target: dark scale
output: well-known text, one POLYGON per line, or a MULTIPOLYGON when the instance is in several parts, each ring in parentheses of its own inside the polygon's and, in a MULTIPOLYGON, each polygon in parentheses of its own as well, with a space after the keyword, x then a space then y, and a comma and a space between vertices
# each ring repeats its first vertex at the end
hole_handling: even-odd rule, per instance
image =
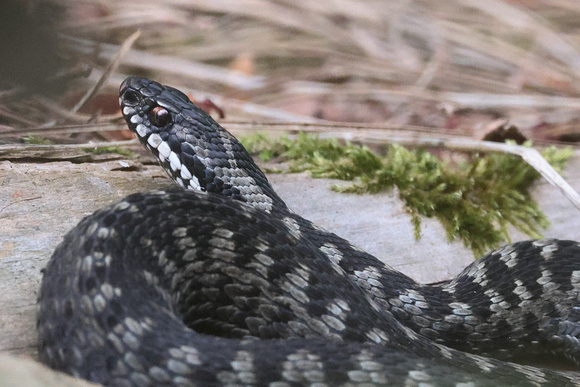
POLYGON ((179 91, 144 78, 130 77, 120 86, 121 107, 128 126, 155 155, 165 154, 162 164, 173 180, 199 191, 182 190, 134 194, 86 218, 65 236, 45 269, 40 292, 38 322, 40 358, 51 367, 101 384, 116 386, 267 385, 278 382, 282 385, 461 385, 465 386, 530 385, 580 385, 580 375, 508 363, 479 355, 492 355, 504 360, 520 354, 551 354, 577 362, 580 357, 578 342, 580 335, 580 248, 577 242, 552 240, 522 242, 500 249, 473 263, 453 280, 431 286, 419 284, 335 235, 322 230, 289 210, 239 142, 179 91))

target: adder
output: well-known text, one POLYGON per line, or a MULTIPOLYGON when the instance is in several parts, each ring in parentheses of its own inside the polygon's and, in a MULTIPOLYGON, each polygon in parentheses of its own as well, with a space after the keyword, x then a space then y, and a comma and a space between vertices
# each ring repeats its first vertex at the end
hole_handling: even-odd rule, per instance
POLYGON ((289 210, 239 141, 178 90, 144 78, 129 77, 120 86, 120 105, 128 126, 178 185, 178 189, 133 194, 85 218, 63 238, 44 271, 38 303, 38 347, 41 360, 55 369, 109 386, 189 386, 238 385, 284 386, 389 385, 414 386, 580 385, 580 374, 505 362, 521 353, 555 353, 576 361, 580 358, 579 333, 580 246, 575 241, 543 240, 519 242, 494 251, 474 262, 449 282, 431 286, 419 284, 336 235, 325 230, 289 210))

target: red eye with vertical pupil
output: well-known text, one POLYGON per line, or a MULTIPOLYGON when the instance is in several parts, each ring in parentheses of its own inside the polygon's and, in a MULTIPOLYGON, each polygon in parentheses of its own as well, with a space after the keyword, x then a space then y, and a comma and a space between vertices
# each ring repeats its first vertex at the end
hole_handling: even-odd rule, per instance
POLYGON ((166 109, 162 107, 158 106, 154 107, 156 108, 153 108, 150 114, 150 119, 153 124, 160 127, 164 126, 171 122, 172 117, 171 116, 170 112, 166 109))

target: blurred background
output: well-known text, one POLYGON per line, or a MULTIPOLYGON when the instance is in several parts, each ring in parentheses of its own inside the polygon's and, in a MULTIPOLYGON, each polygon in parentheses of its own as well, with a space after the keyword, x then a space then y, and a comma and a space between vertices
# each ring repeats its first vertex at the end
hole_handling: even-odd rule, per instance
MULTIPOLYGON (((536 143, 580 141, 577 123, 580 117, 580 32, 580 3, 574 0, 452 0, 438 1, 338 0, 315 2, 303 0, 269 0, 42 1, 4 0, 0 24, 0 143, 18 144, 24 136, 41 135, 58 143, 80 143, 90 141, 123 141, 133 137, 120 126, 117 97, 118 84, 127 74, 142 75, 182 89, 217 117, 225 115, 232 131, 250 128, 239 120, 261 123, 260 130, 275 131, 285 128, 267 123, 281 121, 298 123, 330 121, 365 125, 346 125, 346 130, 386 128, 401 131, 401 135, 462 136, 478 139, 509 121, 526 137, 536 143), (76 125, 77 130, 62 130, 62 126, 76 125)), ((28 157, 12 146, 0 152, 2 158, 28 157)), ((53 156, 36 153, 40 158, 53 156)))

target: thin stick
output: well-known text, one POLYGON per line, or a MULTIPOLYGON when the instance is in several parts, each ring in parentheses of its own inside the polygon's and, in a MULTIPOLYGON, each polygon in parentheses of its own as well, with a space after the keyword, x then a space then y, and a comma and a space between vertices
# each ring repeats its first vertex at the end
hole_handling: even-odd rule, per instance
POLYGON ((107 80, 111 74, 116 71, 125 55, 128 53, 134 43, 141 34, 140 30, 138 30, 125 40, 125 41, 120 47, 118 51, 112 59, 108 66, 101 76, 97 83, 90 89, 87 92, 75 106, 71 109, 71 113, 75 113, 79 110, 98 92, 101 87, 107 80))
POLYGON ((51 144, 45 145, 29 144, 7 145, 0 145, 0 152, 36 151, 58 151, 72 149, 93 149, 109 147, 117 147, 137 145, 139 143, 134 139, 132 140, 106 142, 95 142, 79 144, 51 144))

